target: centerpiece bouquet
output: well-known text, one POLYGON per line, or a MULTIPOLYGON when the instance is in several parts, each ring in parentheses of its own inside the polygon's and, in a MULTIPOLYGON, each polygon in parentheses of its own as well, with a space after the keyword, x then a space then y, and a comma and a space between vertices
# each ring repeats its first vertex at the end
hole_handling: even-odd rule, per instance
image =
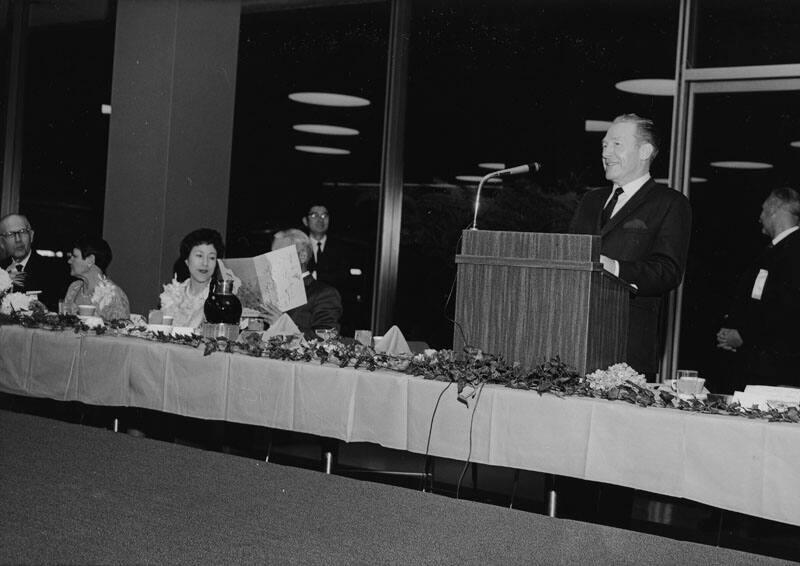
POLYGON ((0 270, 0 313, 6 315, 22 315, 29 314, 35 311, 44 311, 45 307, 33 297, 21 292, 13 292, 13 282, 9 274, 4 270, 0 270))

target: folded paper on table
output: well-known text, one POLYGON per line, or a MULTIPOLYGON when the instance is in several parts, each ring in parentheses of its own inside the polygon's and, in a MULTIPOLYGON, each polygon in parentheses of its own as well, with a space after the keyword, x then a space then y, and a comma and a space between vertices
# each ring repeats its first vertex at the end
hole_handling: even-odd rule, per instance
POLYGON ((781 410, 790 407, 796 407, 800 406, 800 389, 788 387, 767 386, 753 385, 746 385, 744 392, 738 391, 734 392, 734 401, 738 402, 742 407, 747 408, 757 405, 760 410, 764 410, 776 409, 781 410))
POLYGON ((395 325, 390 328, 380 339, 376 338, 376 342, 374 348, 376 352, 385 353, 394 355, 403 354, 412 354, 411 350, 400 329, 395 325))
POLYGON ((306 304, 307 300, 299 260, 294 245, 250 258, 230 258, 224 260, 224 268, 231 271, 242 282, 237 294, 244 309, 257 309, 264 303, 270 302, 284 312, 296 307, 306 304))
POLYGON ((302 335, 302 333, 292 319, 284 312, 262 335, 263 339, 266 340, 275 336, 302 335))

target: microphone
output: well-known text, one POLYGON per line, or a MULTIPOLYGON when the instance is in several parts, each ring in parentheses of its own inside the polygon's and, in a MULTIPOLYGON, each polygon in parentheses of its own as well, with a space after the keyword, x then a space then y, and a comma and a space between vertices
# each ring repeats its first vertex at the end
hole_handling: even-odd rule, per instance
POLYGON ((531 172, 539 172, 542 167, 540 163, 535 161, 526 164, 500 170, 494 171, 482 177, 478 185, 475 202, 473 222, 469 230, 477 230, 477 218, 479 207, 481 190, 486 181, 492 178, 523 174, 531 172))
POLYGON ((496 171, 489 175, 490 177, 499 176, 508 176, 533 172, 538 172, 541 168, 541 164, 535 161, 530 163, 496 171))

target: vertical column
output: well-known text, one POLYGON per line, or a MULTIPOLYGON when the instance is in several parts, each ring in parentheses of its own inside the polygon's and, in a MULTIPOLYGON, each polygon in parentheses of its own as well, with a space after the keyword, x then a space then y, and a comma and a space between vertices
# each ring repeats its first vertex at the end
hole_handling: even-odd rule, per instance
POLYGON ((383 333, 391 326, 394 318, 394 307, 396 300, 403 193, 403 167, 408 55, 411 9, 411 0, 391 0, 389 48, 387 63, 387 81, 382 150, 381 187, 379 206, 379 240, 376 255, 372 316, 372 328, 374 332, 383 333))
POLYGON ((133 312, 144 313, 156 305, 162 284, 171 279, 181 237, 195 228, 210 227, 226 233, 239 32, 241 6, 239 0, 118 0, 117 9, 104 223, 104 236, 109 242, 115 255, 109 274, 128 294, 133 312))

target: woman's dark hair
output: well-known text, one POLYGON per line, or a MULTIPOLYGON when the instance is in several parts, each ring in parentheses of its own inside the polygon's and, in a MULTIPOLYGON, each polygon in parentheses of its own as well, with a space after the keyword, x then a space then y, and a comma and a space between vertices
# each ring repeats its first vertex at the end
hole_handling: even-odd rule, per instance
POLYGON ((225 247, 220 233, 215 230, 207 228, 202 228, 193 231, 186 235, 181 242, 180 247, 180 261, 185 261, 195 246, 206 244, 213 245, 219 258, 224 257, 225 247))
POLYGON ((85 259, 90 255, 95 255, 95 264, 104 274, 112 259, 112 252, 108 243, 103 238, 88 236, 82 236, 73 244, 73 248, 80 250, 83 259, 85 259))

